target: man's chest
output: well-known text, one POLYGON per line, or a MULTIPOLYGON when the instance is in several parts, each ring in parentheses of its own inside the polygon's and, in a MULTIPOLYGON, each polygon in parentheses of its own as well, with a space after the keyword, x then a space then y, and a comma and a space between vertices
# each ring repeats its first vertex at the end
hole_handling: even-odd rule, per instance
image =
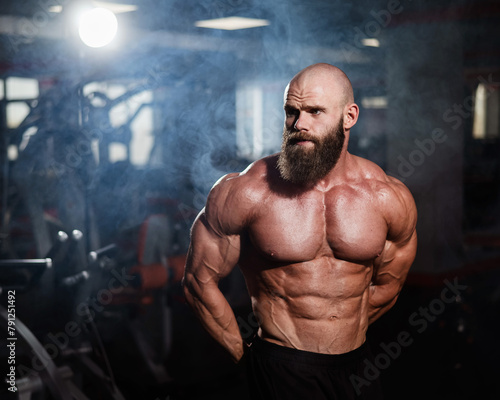
POLYGON ((309 261, 323 256, 327 256, 359 263, 374 259, 382 252, 387 236, 387 224, 372 197, 370 193, 342 188, 329 191, 325 193, 317 191, 293 198, 270 198, 261 206, 249 229, 250 238, 253 244, 262 255, 276 261, 291 263, 309 261))

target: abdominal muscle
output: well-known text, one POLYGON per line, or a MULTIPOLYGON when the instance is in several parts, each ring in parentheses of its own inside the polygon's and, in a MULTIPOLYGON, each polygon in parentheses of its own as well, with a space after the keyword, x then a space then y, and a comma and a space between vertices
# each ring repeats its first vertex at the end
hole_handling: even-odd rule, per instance
POLYGON ((317 353, 332 354, 346 353, 359 347, 364 343, 368 322, 367 314, 368 288, 370 283, 372 267, 335 259, 331 257, 322 257, 308 262, 263 269, 258 272, 243 269, 251 296, 254 312, 259 322, 259 336, 266 340, 284 346, 317 353))

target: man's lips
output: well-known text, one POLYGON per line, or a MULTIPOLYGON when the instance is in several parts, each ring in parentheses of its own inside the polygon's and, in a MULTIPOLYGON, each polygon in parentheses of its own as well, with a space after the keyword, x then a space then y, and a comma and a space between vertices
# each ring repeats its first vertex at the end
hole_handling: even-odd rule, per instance
POLYGON ((310 139, 304 138, 294 138, 289 141, 290 145, 300 145, 302 146, 311 144, 315 144, 315 141, 310 139))

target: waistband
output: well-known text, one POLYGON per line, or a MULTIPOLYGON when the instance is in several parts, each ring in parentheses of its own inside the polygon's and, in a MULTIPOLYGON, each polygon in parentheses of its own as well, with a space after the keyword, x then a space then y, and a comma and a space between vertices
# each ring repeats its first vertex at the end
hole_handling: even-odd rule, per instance
POLYGON ((362 360, 369 357, 370 354, 368 345, 366 341, 358 348, 346 353, 338 354, 327 354, 311 352, 287 347, 266 341, 256 335, 251 344, 250 350, 258 354, 266 355, 267 357, 289 362, 304 364, 312 366, 336 368, 343 367, 351 364, 358 363, 362 360))

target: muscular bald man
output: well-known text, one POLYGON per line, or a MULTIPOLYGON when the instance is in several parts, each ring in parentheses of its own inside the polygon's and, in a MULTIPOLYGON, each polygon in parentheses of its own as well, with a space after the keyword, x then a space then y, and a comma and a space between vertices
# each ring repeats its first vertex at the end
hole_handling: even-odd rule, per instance
POLYGON ((220 179, 211 190, 206 204, 193 225, 184 279, 185 297, 208 332, 238 361, 247 353, 246 362, 249 373, 249 384, 254 399, 324 399, 379 398, 375 385, 367 385, 359 398, 350 378, 354 375, 363 376, 364 361, 368 355, 365 342, 368 325, 394 306, 416 253, 416 208, 410 191, 399 181, 386 175, 378 166, 347 151, 350 130, 357 121, 359 109, 355 103, 350 81, 341 70, 328 64, 315 64, 304 69, 292 79, 285 91, 285 123, 281 153, 256 161, 243 172, 229 174, 220 179), (259 327, 257 336, 248 349, 241 336, 233 311, 218 287, 219 280, 228 275, 237 263, 243 272, 259 327))

